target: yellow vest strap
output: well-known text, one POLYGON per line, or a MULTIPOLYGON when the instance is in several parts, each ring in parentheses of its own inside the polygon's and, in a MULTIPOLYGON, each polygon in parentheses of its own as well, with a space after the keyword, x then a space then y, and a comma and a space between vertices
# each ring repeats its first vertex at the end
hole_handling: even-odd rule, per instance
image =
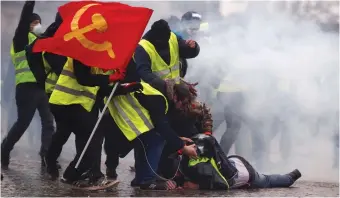
POLYGON ((26 67, 27 68, 17 69, 15 72, 15 74, 17 74, 25 72, 31 72, 30 68, 26 67))
POLYGON ((133 108, 137 113, 139 116, 143 121, 146 126, 150 129, 154 128, 155 127, 151 124, 153 123, 150 123, 146 116, 142 113, 141 109, 137 106, 136 102, 130 94, 128 95, 126 96, 128 97, 126 97, 128 101, 129 101, 133 108))
POLYGON ((96 95, 93 94, 87 91, 80 91, 76 90, 60 85, 57 84, 55 88, 55 90, 56 90, 66 93, 76 96, 84 96, 94 100, 96 100, 96 95))
POLYGON ((76 79, 76 78, 73 72, 66 70, 64 70, 60 73, 63 75, 67 76, 71 78, 76 79))
POLYGON ((53 79, 46 78, 46 81, 45 82, 49 84, 55 85, 57 82, 56 80, 51 80, 53 79))
MULTIPOLYGON (((138 115, 143 121, 144 123, 150 130, 154 128, 154 126, 149 121, 144 114, 143 114, 133 98, 130 94, 127 94, 126 97, 129 102, 138 115)), ((138 136, 142 134, 143 133, 136 128, 136 127, 128 117, 127 115, 121 107, 117 102, 116 100, 112 100, 114 105, 117 109, 120 115, 134 132, 135 132, 136 136, 138 136)))
POLYGON ((26 55, 24 54, 20 56, 18 56, 14 58, 16 63, 18 64, 19 63, 26 60, 26 55))
POLYGON ((179 65, 174 65, 176 66, 171 67, 171 69, 167 69, 169 68, 159 71, 154 71, 153 73, 160 77, 166 76, 167 75, 171 73, 171 71, 175 71, 180 69, 179 65))
MULTIPOLYGON (((72 95, 77 96, 84 96, 94 100, 96 100, 96 95, 91 93, 92 92, 84 91, 84 90, 82 91, 76 90, 60 85, 57 84, 55 88, 55 89, 72 95)), ((76 79, 73 72, 67 70, 63 70, 61 73, 62 75, 67 76, 71 78, 72 78, 76 79)))
POLYGON ((117 109, 119 113, 125 121, 129 126, 136 134, 138 136, 142 134, 135 126, 132 122, 128 117, 124 111, 119 105, 118 103, 117 105, 117 101, 113 100, 113 103, 114 105, 117 109))

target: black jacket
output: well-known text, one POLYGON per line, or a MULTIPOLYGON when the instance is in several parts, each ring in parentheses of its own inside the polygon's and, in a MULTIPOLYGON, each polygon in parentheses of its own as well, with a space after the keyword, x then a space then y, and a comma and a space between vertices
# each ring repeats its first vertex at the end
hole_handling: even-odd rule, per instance
MULTIPOLYGON (((183 147, 183 143, 169 125, 168 121, 163 109, 165 108, 163 100, 159 100, 160 97, 155 97, 149 96, 145 97, 145 95, 140 93, 135 93, 135 96, 139 101, 149 112, 153 123, 158 130, 156 131, 167 141, 172 143, 172 148, 175 152, 183 147)), ((100 86, 100 89, 97 95, 97 100, 100 105, 103 106, 103 98, 111 93, 113 87, 108 86, 109 82, 109 75, 93 74, 91 72, 91 68, 76 60, 74 60, 74 73, 79 84, 86 86, 100 86)), ((127 73, 125 79, 120 83, 135 82, 139 82, 140 80, 136 73, 134 61, 131 60, 127 67, 127 73)), ((138 90, 141 87, 135 86, 128 90, 126 90, 122 87, 120 85, 114 95, 114 96, 124 94, 138 90)))
MULTIPOLYGON (((229 186, 232 186, 234 183, 234 177, 237 173, 237 169, 232 165, 225 154, 220 147, 216 139, 212 136, 204 135, 205 134, 200 134, 191 138, 197 146, 198 150, 197 150, 199 157, 205 157, 214 159, 220 172, 224 177, 227 181, 229 186)), ((192 167, 188 166, 189 159, 183 155, 183 159, 181 164, 181 168, 185 176, 195 183, 199 184, 200 189, 222 189, 226 188, 222 179, 221 178, 209 162, 203 163, 199 163, 192 167)))
MULTIPOLYGON (((146 82, 157 88, 165 89, 165 82, 156 75, 152 73, 151 66, 151 61, 148 54, 147 53, 142 46, 138 45, 135 51, 134 57, 135 59, 137 72, 141 79, 146 82), (160 84, 154 86, 155 85, 152 84, 156 82, 160 84)), ((196 42, 196 46, 195 48, 191 48, 187 45, 185 44, 185 40, 181 39, 182 38, 177 37, 179 48, 179 53, 180 57, 185 58, 192 58, 196 57, 199 53, 200 49, 199 45, 196 42)), ((147 40, 153 44, 154 44, 156 50, 161 57, 164 61, 165 63, 169 64, 170 62, 170 54, 169 47, 167 46, 156 46, 150 37, 150 33, 148 32, 144 35, 143 39, 147 40)), ((159 91, 163 92, 163 90, 159 91)))
POLYGON ((29 41, 28 38, 28 34, 30 31, 30 18, 33 13, 35 2, 33 1, 26 1, 22 10, 20 18, 19 23, 15 32, 13 39, 14 50, 15 52, 19 52, 24 50, 26 45, 28 45, 29 41))

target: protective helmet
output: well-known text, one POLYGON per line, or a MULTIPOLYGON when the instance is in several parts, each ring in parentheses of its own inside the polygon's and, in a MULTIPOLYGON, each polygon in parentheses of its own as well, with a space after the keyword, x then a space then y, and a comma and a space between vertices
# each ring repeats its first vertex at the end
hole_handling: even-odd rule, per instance
POLYGON ((187 12, 182 16, 181 21, 188 21, 195 20, 202 21, 202 17, 199 13, 192 11, 188 11, 190 12, 187 12))
POLYGON ((184 26, 189 29, 194 29, 198 30, 200 29, 200 25, 202 21, 202 16, 196 12, 192 11, 188 11, 190 12, 187 12, 182 16, 181 21, 184 26))

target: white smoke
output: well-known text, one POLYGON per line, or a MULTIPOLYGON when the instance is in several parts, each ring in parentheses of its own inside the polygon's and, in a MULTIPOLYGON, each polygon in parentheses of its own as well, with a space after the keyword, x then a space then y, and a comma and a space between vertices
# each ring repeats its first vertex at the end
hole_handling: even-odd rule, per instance
MULTIPOLYGON (((338 172, 332 169, 334 150, 334 135, 339 121, 335 114, 339 111, 339 34, 335 32, 326 32, 322 30, 315 20, 309 20, 297 17, 289 12, 272 11, 268 10, 268 2, 252 2, 252 6, 245 9, 237 8, 244 11, 225 18, 221 21, 209 21, 211 38, 207 43, 204 39, 200 42, 201 52, 197 59, 189 61, 190 69, 187 75, 187 79, 200 82, 199 92, 202 100, 212 99, 213 92, 207 88, 212 81, 226 77, 234 84, 244 87, 245 103, 244 113, 251 119, 262 124, 260 129, 265 138, 264 143, 268 144, 267 152, 270 162, 263 171, 284 173, 296 168, 300 169, 305 179, 338 181, 338 172), (270 135, 277 132, 270 128, 275 117, 279 118, 288 128, 271 141, 270 135), (280 149, 288 149, 289 146, 292 151, 288 159, 281 159, 280 149), (286 139, 280 147, 280 138, 286 139), (318 128, 319 134, 313 134, 318 128)), ((252 131, 242 130, 237 143, 246 149, 245 155, 252 161, 250 141, 252 131)), ((223 106, 213 99, 213 111, 223 111, 223 106)), ((226 128, 221 129, 216 133, 223 133, 226 128)), ((225 13, 232 13, 227 7, 225 13)))
MULTIPOLYGON (((266 151, 274 165, 270 163, 264 171, 274 173, 285 173, 296 167, 301 170, 304 179, 331 181, 338 181, 338 172, 332 169, 333 159, 333 143, 334 125, 340 121, 335 119, 335 114, 338 110, 339 78, 339 62, 338 33, 322 32, 315 21, 301 20, 287 12, 270 12, 265 2, 253 2, 252 6, 247 9, 241 6, 248 2, 238 1, 234 6, 228 5, 225 9, 221 9, 222 13, 235 13, 237 9, 236 15, 227 17, 222 21, 209 21, 211 29, 211 37, 210 44, 200 41, 201 53, 196 59, 189 62, 190 68, 186 78, 193 81, 199 80, 200 94, 202 100, 206 101, 213 96, 209 87, 211 82, 229 76, 233 83, 246 87, 245 114, 257 121, 263 123, 261 130, 265 137, 269 147, 266 151), (273 132, 269 126, 276 115, 287 124, 287 130, 283 133, 284 141, 280 148, 280 133, 271 142, 269 137, 273 132), (291 147, 292 153, 289 158, 281 161, 280 150, 291 147), (278 83, 283 79, 289 87, 284 91, 278 89, 278 83), (318 126, 320 129, 318 134, 314 136, 313 132, 318 126), (291 139, 291 146, 286 143, 291 139)), ((9 49, 14 32, 18 22, 23 2, 1 2, 1 66, 2 78, 12 75, 14 82, 14 71, 10 71, 9 49)), ((196 10, 199 3, 188 4, 179 8, 175 6, 176 2, 141 2, 124 2, 133 5, 146 6, 155 10, 148 27, 157 19, 171 15, 179 16, 186 11, 196 10), (195 9, 189 6, 195 4, 195 9)), ((43 2, 37 1, 35 12, 41 15, 42 24, 46 27, 53 22, 58 6, 66 2, 43 2)), ((9 101, 5 103, 1 100, 2 109, 1 116, 2 121, 9 117, 9 125, 14 122, 16 109, 5 107, 9 105, 15 106, 13 83, 7 86, 5 82, 1 89, 2 96, 11 95, 9 101), (12 113, 14 110, 14 116, 7 116, 12 113)), ((242 129, 237 144, 244 148, 241 154, 251 161, 251 130, 242 129)), ((39 118, 35 127, 31 127, 31 131, 40 135, 39 118)), ((213 109, 224 111, 218 102, 214 101, 213 109)), ((2 122, 2 132, 7 134, 6 127, 2 122)), ((217 132, 219 137, 224 130, 221 126, 217 132)), ((40 136, 35 135, 36 143, 40 142, 40 136)), ((334 12, 339 13, 337 5, 334 12)))

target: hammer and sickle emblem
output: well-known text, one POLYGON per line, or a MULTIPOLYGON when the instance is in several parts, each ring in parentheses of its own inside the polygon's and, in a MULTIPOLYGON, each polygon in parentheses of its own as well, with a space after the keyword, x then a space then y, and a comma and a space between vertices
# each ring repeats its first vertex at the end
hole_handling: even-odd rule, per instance
POLYGON ((103 43, 96 43, 88 39, 84 36, 84 34, 90 31, 95 30, 100 33, 102 33, 106 31, 108 27, 107 23, 105 19, 101 14, 97 13, 92 15, 92 24, 86 26, 80 29, 78 24, 80 18, 86 11, 86 10, 93 6, 97 5, 101 5, 99 4, 88 4, 76 12, 71 23, 71 29, 72 31, 64 35, 64 41, 68 41, 74 38, 78 40, 82 45, 84 47, 91 50, 96 51, 102 52, 103 51, 107 51, 108 55, 113 59, 115 58, 115 54, 112 48, 112 43, 108 41, 104 41, 103 43))

